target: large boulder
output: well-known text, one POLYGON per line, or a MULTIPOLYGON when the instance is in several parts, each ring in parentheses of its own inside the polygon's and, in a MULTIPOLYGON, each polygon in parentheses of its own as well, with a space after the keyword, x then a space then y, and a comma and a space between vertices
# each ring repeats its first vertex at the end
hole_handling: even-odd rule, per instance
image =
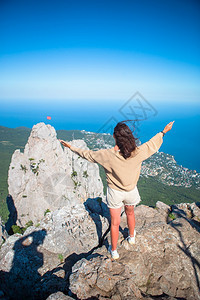
MULTIPOLYGON (((88 198, 103 197, 103 185, 99 173, 98 165, 91 163, 80 157, 67 148, 63 149, 60 143, 57 139, 55 130, 52 126, 39 123, 33 127, 23 154, 18 149, 14 152, 9 169, 8 177, 9 193, 13 200, 14 205, 17 212, 17 225, 24 226, 29 221, 36 223, 42 218, 47 210, 53 211, 64 206, 72 206, 84 202, 88 198)), ((70 143, 77 147, 88 149, 86 143, 82 140, 75 140, 70 143)))
POLYGON ((136 224, 136 244, 131 246, 125 239, 127 232, 126 218, 123 214, 121 221, 121 230, 118 245, 118 250, 120 257, 117 261, 112 261, 110 255, 108 254, 107 247, 110 242, 110 236, 105 242, 103 247, 95 250, 92 255, 79 261, 73 266, 70 278, 70 290, 81 299, 87 299, 91 297, 96 297, 101 300, 104 297, 115 300, 126 299, 146 299, 146 297, 162 297, 159 299, 178 299, 200 299, 199 289, 200 267, 200 224, 192 217, 183 212, 182 208, 187 207, 193 208, 193 213, 199 214, 199 209, 197 205, 193 204, 189 206, 181 205, 176 207, 176 216, 174 216, 171 208, 167 218, 166 211, 170 208, 158 203, 156 209, 142 205, 138 206, 135 210, 136 224))

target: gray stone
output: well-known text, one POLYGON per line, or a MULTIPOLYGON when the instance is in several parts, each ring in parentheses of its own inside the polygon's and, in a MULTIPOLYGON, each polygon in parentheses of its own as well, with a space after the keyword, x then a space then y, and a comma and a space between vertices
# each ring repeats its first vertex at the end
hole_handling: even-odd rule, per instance
POLYGON ((160 201, 157 201, 156 203, 156 207, 158 210, 162 210, 164 212, 168 214, 170 211, 170 206, 160 201))
POLYGON ((0 246, 4 243, 8 236, 7 232, 3 223, 1 219, 1 216, 0 218, 0 246))
POLYGON ((55 293, 49 296, 46 300, 69 300, 73 299, 73 298, 69 296, 62 293, 62 292, 59 292, 55 293))
POLYGON ((76 294, 78 298, 83 299, 87 299, 90 297, 100 296, 103 297, 107 297, 111 299, 141 299, 141 293, 131 278, 131 275, 125 265, 117 262, 118 261, 112 262, 111 260, 106 254, 107 254, 105 249, 105 255, 101 256, 94 257, 89 260, 83 259, 75 264, 72 269, 72 274, 70 277, 70 288, 72 292, 76 294))
POLYGON ((33 296, 36 298, 43 299, 51 293, 59 291, 67 292, 67 280, 70 274, 72 265, 81 258, 90 254, 92 250, 98 246, 102 236, 108 228, 109 224, 107 219, 94 213, 90 215, 82 203, 71 208, 65 207, 52 212, 47 213, 36 227, 32 226, 27 228, 23 235, 15 234, 7 238, 0 251, 0 276, 2 280, 0 288, 7 293, 8 298, 15 295, 15 299, 28 299, 33 296))
MULTIPOLYGON (((136 224, 136 245, 131 245, 124 239, 127 227, 126 222, 126 218, 122 217, 120 226, 123 230, 118 243, 118 250, 120 257, 118 261, 112 261, 110 256, 105 246, 94 251, 93 256, 78 262, 74 265, 70 279, 70 289, 79 297, 83 299, 89 297, 99 295, 113 299, 137 299, 143 299, 142 293, 151 297, 166 295, 169 299, 174 299, 178 297, 186 299, 200 299, 199 292, 199 285, 200 271, 199 267, 200 251, 200 234, 196 227, 192 226, 190 219, 184 216, 167 223, 164 211, 155 209, 142 205, 135 208, 136 224), (129 289, 131 284, 133 284, 133 288, 129 289), (83 292, 83 286, 87 287, 83 292), (126 291, 127 295, 123 293, 126 291)), ((110 236, 106 239, 110 242, 110 236)))
POLYGON ((191 225, 193 227, 200 232, 200 212, 199 203, 179 203, 181 204, 173 205, 172 204, 171 211, 172 215, 173 213, 173 217, 180 219, 181 218, 187 220, 191 225))
MULTIPOLYGON (((70 207, 84 202, 89 198, 103 197, 103 185, 99 173, 98 165, 91 163, 80 157, 67 148, 63 149, 60 143, 57 139, 55 130, 52 126, 39 123, 33 127, 23 154, 18 149, 14 152, 9 169, 8 178, 9 192, 14 202, 17 212, 17 225, 24 226, 28 221, 32 220, 34 224, 38 223, 43 217, 46 210, 54 211, 64 206, 70 207)), ((85 149, 89 149, 83 140, 76 140, 71 142, 72 145, 85 149)))

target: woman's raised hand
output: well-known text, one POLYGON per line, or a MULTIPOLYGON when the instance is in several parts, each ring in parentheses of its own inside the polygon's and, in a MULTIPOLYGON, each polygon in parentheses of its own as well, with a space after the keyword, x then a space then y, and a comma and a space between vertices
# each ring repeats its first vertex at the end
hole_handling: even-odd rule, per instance
POLYGON ((60 140, 59 138, 60 143, 65 147, 71 148, 70 147, 72 146, 63 140, 60 140))
POLYGON ((171 130, 174 122, 173 120, 172 122, 168 123, 165 127, 163 131, 165 133, 171 130))

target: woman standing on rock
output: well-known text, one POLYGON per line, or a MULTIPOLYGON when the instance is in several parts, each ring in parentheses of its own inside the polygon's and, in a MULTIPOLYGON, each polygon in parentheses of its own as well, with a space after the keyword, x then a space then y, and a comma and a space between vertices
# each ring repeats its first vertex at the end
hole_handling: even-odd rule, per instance
POLYGON ((111 244, 109 251, 113 259, 118 259, 119 255, 117 251, 117 243, 119 235, 119 230, 121 211, 122 206, 124 205, 127 218, 127 223, 129 231, 129 235, 127 239, 130 244, 134 244, 136 235, 135 226, 134 206, 141 201, 137 187, 137 183, 139 178, 142 162, 158 151, 163 141, 163 137, 165 133, 171 130, 174 122, 171 122, 165 126, 164 130, 158 133, 147 142, 137 147, 136 144, 136 140, 130 129, 125 123, 127 121, 123 121, 118 123, 114 129, 113 136, 116 144, 114 148, 108 149, 103 149, 96 151, 88 150, 84 150, 75 147, 62 140, 60 140, 63 146, 70 148, 74 152, 91 162, 98 163, 103 166, 106 173, 107 185, 107 192, 106 196, 107 204, 109 208, 111 217, 111 244))

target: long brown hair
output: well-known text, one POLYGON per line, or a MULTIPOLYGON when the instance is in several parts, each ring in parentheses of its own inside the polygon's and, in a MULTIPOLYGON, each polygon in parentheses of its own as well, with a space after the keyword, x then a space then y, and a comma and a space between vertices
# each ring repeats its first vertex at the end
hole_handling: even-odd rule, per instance
POLYGON ((137 138, 134 137, 132 132, 128 126, 124 123, 129 121, 131 120, 128 120, 124 121, 118 122, 114 129, 114 136, 116 140, 116 145, 119 147, 120 151, 120 152, 125 159, 129 158, 131 155, 132 151, 134 151, 136 147, 136 142, 137 138))

